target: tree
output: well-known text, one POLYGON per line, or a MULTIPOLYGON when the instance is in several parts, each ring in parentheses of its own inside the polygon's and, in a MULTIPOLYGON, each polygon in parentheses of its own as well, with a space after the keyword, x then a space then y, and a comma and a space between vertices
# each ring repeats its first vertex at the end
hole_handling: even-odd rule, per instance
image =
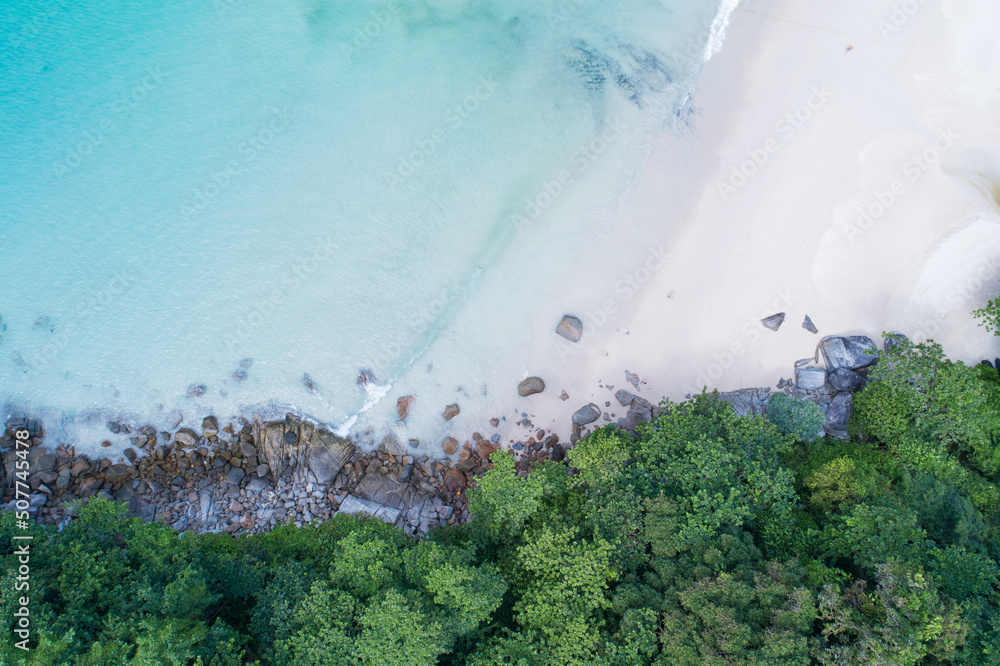
POLYGON ((823 622, 822 641, 813 653, 819 663, 840 666, 859 664, 898 664, 902 666, 917 664, 929 656, 941 661, 950 660, 964 643, 968 628, 956 603, 940 595, 932 579, 919 568, 895 560, 876 566, 876 589, 868 593, 866 581, 858 580, 851 587, 838 591, 827 585, 819 596, 819 615, 823 622))
POLYGON ((501 450, 489 456, 494 467, 478 480, 476 487, 469 491, 469 511, 474 517, 474 528, 482 533, 486 540, 497 542, 511 542, 519 536, 526 522, 538 509, 543 490, 538 478, 534 475, 524 478, 517 474, 513 455, 509 452, 501 450))
POLYGON ((992 329, 995 336, 1000 336, 1000 295, 996 298, 989 300, 986 306, 973 311, 973 315, 981 320, 978 325, 992 329))
POLYGON ((650 498, 660 493, 672 500, 677 520, 676 546, 680 551, 687 543, 710 538, 728 526, 738 528, 758 522, 770 546, 779 551, 789 529, 794 501, 793 475, 781 463, 781 456, 790 449, 791 439, 780 433, 774 425, 762 418, 737 418, 729 404, 710 394, 702 394, 694 399, 677 405, 664 402, 654 422, 641 427, 641 435, 636 445, 635 486, 650 498))
POLYGON ((986 475, 996 475, 1000 469, 1000 449, 993 444, 994 435, 1000 432, 1000 415, 988 408, 988 392, 973 368, 946 359, 940 345, 931 341, 917 345, 903 339, 882 354, 870 377, 871 383, 855 396, 854 413, 864 433, 877 439, 895 453, 905 464, 961 485, 974 494, 974 499, 980 507, 1000 500, 996 488, 976 482, 958 461, 958 456, 967 456, 973 468, 986 475))
POLYGON ((597 612, 610 606, 607 596, 608 583, 616 577, 611 560, 613 549, 609 543, 600 539, 589 541, 580 540, 576 529, 558 530, 542 527, 532 533, 518 549, 519 561, 527 576, 521 599, 516 605, 517 620, 523 628, 540 633, 551 652, 553 663, 574 664, 594 663, 596 651, 600 643, 597 612))
POLYGON ((429 666, 436 663, 438 655, 445 651, 441 627, 420 610, 418 604, 408 599, 398 591, 390 590, 380 599, 369 604, 360 615, 358 623, 362 630, 355 643, 355 652, 364 666, 429 666))

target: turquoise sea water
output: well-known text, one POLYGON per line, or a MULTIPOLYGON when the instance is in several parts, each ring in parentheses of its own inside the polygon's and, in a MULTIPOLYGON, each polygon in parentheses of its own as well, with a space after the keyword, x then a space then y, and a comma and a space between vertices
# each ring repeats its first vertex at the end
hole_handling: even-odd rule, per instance
POLYGON ((672 128, 731 5, 714 0, 430 0, 419 2, 228 0, 165 3, 93 1, 77 4, 42 1, 9 4, 0 20, 0 205, 0 402, 6 411, 41 410, 58 438, 104 438, 109 417, 163 422, 178 408, 190 424, 209 411, 224 416, 290 406, 344 430, 383 432, 394 419, 396 395, 418 395, 409 423, 395 426, 399 435, 434 439, 496 412, 526 370, 540 330, 550 330, 577 293, 608 283, 650 229, 595 223, 594 212, 612 206, 641 164, 650 136, 672 128), (464 413, 448 425, 439 418, 443 405, 458 401, 464 413), (371 370, 375 384, 362 390, 355 382, 361 368, 371 370))

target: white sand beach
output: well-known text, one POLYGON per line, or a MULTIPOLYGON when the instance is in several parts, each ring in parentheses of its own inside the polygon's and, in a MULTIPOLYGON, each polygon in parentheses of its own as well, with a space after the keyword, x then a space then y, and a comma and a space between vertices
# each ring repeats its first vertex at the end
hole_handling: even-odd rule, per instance
MULTIPOLYGON (((773 385, 793 375, 793 361, 812 356, 822 335, 902 331, 917 340, 937 339, 951 357, 970 362, 997 355, 1000 345, 970 314, 1000 291, 1000 203, 996 199, 1000 172, 1000 5, 990 0, 905 1, 901 0, 749 0, 733 13, 723 50, 706 65, 693 94, 691 140, 712 159, 683 225, 660 240, 671 259, 659 270, 637 266, 632 293, 594 333, 592 342, 608 352, 580 360, 575 381, 529 399, 534 424, 568 436, 571 412, 590 401, 623 411, 605 387, 625 388, 624 369, 639 373, 643 397, 655 401, 664 395, 676 400, 704 385, 722 390, 773 385), (778 333, 764 329, 759 319, 781 311, 788 315, 778 333), (808 314, 820 331, 816 336, 800 326, 808 314), (566 402, 558 400, 561 387, 571 395, 566 402)), ((656 219, 675 212, 661 189, 672 146, 666 141, 650 158, 628 202, 616 214, 656 219)))

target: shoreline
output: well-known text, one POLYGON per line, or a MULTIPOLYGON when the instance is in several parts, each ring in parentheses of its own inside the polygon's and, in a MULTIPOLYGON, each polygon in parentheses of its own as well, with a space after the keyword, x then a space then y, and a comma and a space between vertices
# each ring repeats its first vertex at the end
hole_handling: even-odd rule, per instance
MULTIPOLYGON (((119 459, 89 457, 71 447, 47 445, 44 423, 20 415, 6 418, 0 440, 6 474, 0 482, 4 510, 21 512, 38 522, 63 526, 78 514, 69 503, 96 497, 123 503, 129 514, 146 522, 159 521, 180 532, 243 534, 266 532, 283 525, 301 526, 331 520, 336 514, 364 514, 393 525, 417 538, 440 526, 463 524, 471 519, 466 492, 493 466, 489 456, 501 449, 513 455, 516 470, 523 478, 544 461, 561 462, 580 439, 608 424, 635 435, 640 424, 655 420, 666 396, 653 403, 639 395, 641 380, 633 374, 625 385, 636 392, 619 388, 604 405, 583 405, 573 413, 570 442, 525 420, 532 434, 515 442, 484 438, 477 432, 461 445, 452 438, 452 456, 434 460, 388 435, 375 448, 364 448, 305 417, 290 413, 280 420, 236 417, 222 422, 215 416, 204 417, 200 428, 178 427, 173 431, 157 431, 151 424, 136 430, 122 423, 108 423, 109 430, 126 434, 132 444, 119 459), (25 439, 20 430, 30 435, 26 459, 30 473, 23 479, 15 474, 23 454, 17 441, 25 439), (623 416, 609 419, 608 410, 623 416)), ((775 387, 748 387, 709 394, 730 405, 737 417, 767 417, 771 397, 781 394, 818 405, 824 422, 818 435, 847 441, 855 393, 863 389, 878 358, 871 352, 887 351, 907 335, 894 331, 878 341, 868 336, 824 336, 818 343, 813 357, 790 362, 793 379, 781 379, 775 387)), ((771 318, 768 327, 779 331, 784 320, 771 318)))
MULTIPOLYGON (((703 67, 690 103, 692 121, 685 141, 710 159, 682 224, 649 241, 672 255, 663 269, 650 272, 621 312, 611 313, 586 344, 607 354, 580 354, 576 380, 563 387, 574 399, 602 400, 599 384, 620 384, 623 368, 641 374, 651 392, 677 400, 706 384, 721 391, 774 384, 788 358, 808 358, 822 335, 909 330, 916 341, 933 338, 967 363, 991 345, 992 336, 973 321, 971 311, 999 293, 996 268, 1000 265, 1000 203, 983 195, 1000 176, 1000 129, 993 120, 1000 96, 994 82, 1000 75, 1000 52, 985 27, 1000 20, 1000 8, 979 1, 961 8, 924 6, 905 14, 890 0, 802 6, 788 0, 753 0, 732 13, 724 48, 703 67), (783 310, 789 319, 777 334, 764 328, 759 320, 783 310), (816 323, 818 335, 799 327, 807 315, 816 323), (966 44, 992 44, 975 53, 966 44)), ((673 210, 665 194, 676 144, 664 136, 618 216, 663 221, 673 210)), ((551 424, 568 422, 570 407, 548 395, 536 409, 551 424)), ((543 344, 536 358, 552 353, 552 345, 543 344)))
MULTIPOLYGON (((614 392, 626 388, 643 398, 679 400, 706 385, 721 391, 774 385, 793 359, 810 357, 823 335, 908 330, 916 342, 933 337, 965 362, 977 362, 976 350, 988 349, 993 336, 976 326, 970 311, 997 294, 995 270, 1000 264, 1000 202, 990 202, 974 175, 1000 169, 1000 130, 990 123, 1000 91, 976 84, 1000 75, 1000 57, 978 61, 960 48, 963 38, 991 24, 969 10, 941 16, 936 7, 894 18, 892 1, 799 7, 788 0, 758 0, 731 12, 724 47, 703 66, 689 104, 690 125, 676 133, 664 132, 622 203, 604 214, 634 226, 633 219, 659 221, 674 213, 670 199, 676 149, 706 157, 699 163, 689 206, 682 200, 683 224, 668 226, 629 276, 608 288, 616 295, 610 312, 600 300, 566 313, 581 316, 593 329, 576 348, 554 333, 555 321, 525 351, 525 376, 537 374, 549 384, 544 394, 518 399, 509 385, 511 411, 494 415, 499 422, 481 430, 486 441, 506 446, 538 434, 566 443, 579 436, 571 426, 573 412, 592 402, 611 423, 627 415, 626 405, 615 403, 614 392), (788 319, 778 332, 765 329, 760 319, 784 311, 788 319), (943 67, 963 83, 942 92, 935 87, 943 67), (580 350, 560 365, 554 361, 567 346, 580 350), (818 334, 800 327, 806 315, 816 322, 818 334)), ((280 418, 285 407, 273 403, 233 416, 234 421, 262 410, 280 418)), ((374 450, 382 437, 352 434, 350 440, 374 450)), ((306 410, 294 410, 299 419, 334 431, 337 425, 314 420, 306 410)), ((408 389, 392 386, 384 399, 390 402, 408 389)), ((435 461, 438 441, 418 453, 435 461)), ((1000 10, 978 2, 984 16, 1000 10)), ((90 425, 104 428, 104 417, 90 425)))

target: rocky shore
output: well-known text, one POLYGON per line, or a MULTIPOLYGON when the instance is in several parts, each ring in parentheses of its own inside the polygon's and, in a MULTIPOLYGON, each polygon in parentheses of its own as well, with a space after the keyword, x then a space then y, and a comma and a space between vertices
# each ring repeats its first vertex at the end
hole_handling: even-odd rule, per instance
MULTIPOLYGON (((179 531, 242 533, 266 531, 280 525, 326 521, 338 513, 371 515, 413 534, 422 534, 437 526, 467 522, 470 516, 465 492, 490 467, 489 456, 503 446, 513 453, 519 474, 526 476, 537 462, 564 459, 567 449, 595 428, 611 423, 630 431, 655 417, 659 406, 622 388, 613 396, 626 413, 616 421, 611 402, 584 405, 573 413, 570 443, 561 443, 558 435, 534 426, 525 412, 516 424, 531 435, 501 444, 498 435, 486 440, 478 432, 462 444, 448 436, 441 445, 448 458, 438 460, 410 455, 392 434, 368 451, 326 428, 292 413, 280 422, 240 418, 221 427, 216 416, 204 417, 199 431, 186 427, 161 432, 148 425, 132 432, 127 424, 108 422, 109 431, 129 436, 131 445, 118 460, 90 458, 60 444, 53 452, 46 447, 43 423, 24 417, 9 417, 0 444, 5 474, 0 487, 6 510, 13 510, 18 457, 14 432, 27 429, 32 439, 28 459, 29 515, 42 522, 59 524, 72 518, 71 500, 98 496, 126 503, 129 512, 145 521, 159 520, 179 531)), ((826 415, 825 434, 845 439, 855 393, 866 385, 868 372, 877 361, 875 341, 865 336, 827 336, 818 343, 814 357, 795 362, 794 380, 781 379, 776 387, 790 396, 816 403, 826 415)), ((766 415, 773 389, 766 387, 718 393, 739 414, 766 415)), ((545 391, 543 379, 529 376, 517 389, 525 397, 545 391)), ((884 339, 885 350, 906 336, 893 332, 884 339)), ((626 370, 626 381, 638 387, 638 376, 626 370)), ((443 413, 445 418, 458 407, 450 404, 443 413)))
MULTIPOLYGON (((408 455, 395 439, 388 437, 374 450, 363 452, 356 444, 291 413, 282 421, 241 420, 220 428, 216 416, 205 417, 199 433, 189 428, 158 432, 149 425, 131 434, 125 424, 110 423, 108 428, 129 434, 132 445, 119 461, 89 458, 61 445, 51 452, 44 444, 46 434, 42 422, 21 417, 8 418, 0 444, 4 463, 3 498, 7 510, 13 510, 18 456, 15 446, 15 431, 27 429, 31 437, 28 459, 29 514, 38 521, 57 524, 72 518, 71 500, 98 496, 125 503, 130 513, 146 521, 158 520, 180 531, 241 533, 267 531, 279 525, 329 519, 337 513, 365 513, 396 525, 411 534, 424 533, 435 526, 465 522, 469 517, 466 491, 475 477, 490 469, 489 455, 501 447, 476 433, 459 448, 455 440, 456 457, 442 461, 408 455)), ((564 452, 557 438, 538 430, 537 436, 514 445, 520 471, 527 475, 531 462, 549 458, 562 459, 564 452)))

